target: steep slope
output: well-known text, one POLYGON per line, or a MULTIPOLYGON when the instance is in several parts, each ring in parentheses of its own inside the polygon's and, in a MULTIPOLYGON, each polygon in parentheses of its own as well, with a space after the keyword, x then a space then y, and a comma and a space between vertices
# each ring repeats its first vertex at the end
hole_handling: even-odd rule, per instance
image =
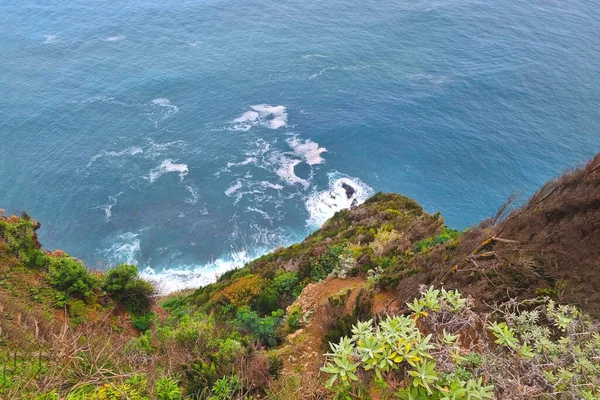
POLYGON ((458 287, 482 300, 498 301, 509 296, 530 296, 540 293, 553 294, 563 301, 576 304, 587 312, 600 317, 600 214, 600 153, 584 167, 564 174, 546 184, 522 207, 505 216, 500 214, 472 229, 465 236, 455 255, 447 265, 458 266, 452 277, 437 275, 433 280, 438 282, 444 280, 446 284, 458 287), (507 241, 496 240, 484 246, 480 246, 485 240, 493 237, 502 238, 507 241), (478 249, 477 255, 471 254, 478 249))
POLYGON ((361 205, 339 212, 303 242, 272 252, 222 276, 214 284, 151 301, 152 288, 138 277, 135 266, 122 265, 106 273, 88 272, 82 263, 60 251, 42 251, 35 232, 41 225, 27 216, 0 217, 0 373, 0 395, 4 398, 69 399, 155 399, 197 398, 223 399, 262 398, 280 399, 329 398, 335 395, 324 383, 336 377, 338 366, 320 369, 327 360, 343 364, 357 380, 348 385, 333 384, 337 394, 354 398, 424 398, 456 389, 457 397, 466 386, 485 398, 524 398, 545 393, 550 398, 600 396, 594 376, 600 376, 600 337, 593 334, 597 325, 571 306, 555 308, 554 302, 574 304, 597 318, 600 311, 600 154, 587 165, 546 183, 523 207, 512 209, 510 202, 493 217, 463 232, 447 228, 440 214, 428 214, 413 200, 397 194, 378 193, 361 205), (365 341, 373 344, 374 355, 391 345, 398 347, 378 375, 358 356, 365 341), (380 341, 389 335, 410 335, 406 346, 380 341), (418 358, 398 358, 398 352, 410 352, 411 346, 424 346, 418 358), (430 373, 431 388, 413 377, 430 373), (362 325, 361 335, 354 326, 372 318, 374 322, 362 325), (369 332, 379 332, 377 347, 369 332), (518 317, 513 310, 536 313, 518 317), (463 296, 443 290, 458 289, 463 296), (552 359, 544 350, 551 347, 552 359), (334 357, 323 354, 333 349, 334 357))

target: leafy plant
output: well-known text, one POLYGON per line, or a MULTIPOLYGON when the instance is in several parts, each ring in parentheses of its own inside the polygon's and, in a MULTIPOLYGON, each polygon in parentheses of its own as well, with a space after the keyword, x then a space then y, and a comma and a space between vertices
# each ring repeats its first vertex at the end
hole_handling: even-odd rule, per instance
POLYGON ((182 398, 182 393, 177 381, 169 377, 162 377, 156 381, 156 396, 158 400, 177 400, 182 398))
POLYGON ((230 376, 225 376, 215 382, 212 388, 212 395, 208 400, 229 400, 234 398, 234 395, 242 389, 242 385, 240 380, 237 375, 232 375, 230 376))
POLYGON ((98 289, 100 285, 98 279, 91 275, 83 264, 78 260, 68 257, 54 259, 50 265, 49 274, 49 280, 53 286, 69 295, 81 297, 89 298, 94 295, 94 290, 98 289))
POLYGON ((488 330, 490 330, 494 335, 497 338, 495 342, 496 343, 502 346, 505 346, 514 349, 518 347, 519 341, 514 335, 516 334, 513 329, 508 327, 508 325, 504 322, 496 323, 498 322, 493 322, 488 325, 488 330))
POLYGON ((104 285, 104 289, 115 299, 125 305, 130 312, 136 314, 142 314, 146 313, 150 310, 156 291, 152 284, 140 278, 137 266, 125 264, 120 264, 107 272, 104 285))

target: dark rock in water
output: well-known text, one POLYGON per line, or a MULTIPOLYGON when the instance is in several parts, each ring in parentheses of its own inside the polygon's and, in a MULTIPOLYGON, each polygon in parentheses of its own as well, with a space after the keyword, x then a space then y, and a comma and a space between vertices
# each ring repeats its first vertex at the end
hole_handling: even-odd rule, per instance
POLYGON ((358 206, 358 202, 357 199, 353 199, 352 203, 351 204, 350 208, 354 208, 358 206))
POLYGON ((355 193, 356 192, 354 188, 348 184, 344 182, 342 182, 342 188, 345 190, 347 198, 350 199, 355 193))

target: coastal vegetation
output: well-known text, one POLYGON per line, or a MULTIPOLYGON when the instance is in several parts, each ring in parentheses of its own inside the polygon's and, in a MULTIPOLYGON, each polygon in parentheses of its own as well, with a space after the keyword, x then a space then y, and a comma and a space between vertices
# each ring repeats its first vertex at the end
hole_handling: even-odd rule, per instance
POLYGON ((462 232, 449 228, 440 214, 427 214, 416 201, 397 194, 378 193, 359 206, 339 212, 301 243, 278 249, 222 276, 214 284, 161 297, 151 283, 142 279, 136 266, 123 264, 105 272, 88 270, 82 262, 62 252, 43 250, 35 234, 41 225, 28 215, 0 217, 0 398, 63 399, 340 399, 515 399, 519 398, 600 399, 600 298, 597 289, 600 279, 600 155, 584 167, 552 180, 519 209, 509 201, 495 216, 462 232))

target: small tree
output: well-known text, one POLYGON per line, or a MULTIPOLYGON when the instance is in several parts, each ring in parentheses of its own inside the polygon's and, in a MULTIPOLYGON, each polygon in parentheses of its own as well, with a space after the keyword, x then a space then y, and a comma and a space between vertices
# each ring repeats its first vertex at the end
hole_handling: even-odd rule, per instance
POLYGON ((108 293, 115 299, 121 303, 131 312, 135 314, 143 314, 149 311, 152 305, 153 297, 156 293, 156 291, 152 284, 144 280, 139 275, 138 266, 125 264, 121 264, 107 272, 104 289, 108 293))

